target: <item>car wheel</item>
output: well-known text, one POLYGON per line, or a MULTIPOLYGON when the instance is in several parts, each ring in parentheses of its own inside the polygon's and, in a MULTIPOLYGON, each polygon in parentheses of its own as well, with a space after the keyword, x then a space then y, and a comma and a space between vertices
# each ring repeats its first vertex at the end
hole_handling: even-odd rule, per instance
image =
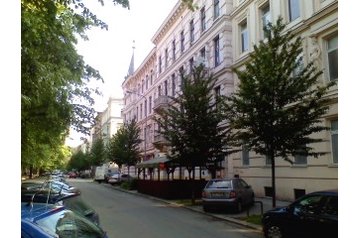
POLYGON ((203 205, 203 208, 204 212, 208 212, 209 211, 208 206, 203 205))
POLYGON ((269 225, 265 233, 265 237, 268 238, 283 238, 283 235, 282 230, 279 226, 272 224, 274 225, 269 225))

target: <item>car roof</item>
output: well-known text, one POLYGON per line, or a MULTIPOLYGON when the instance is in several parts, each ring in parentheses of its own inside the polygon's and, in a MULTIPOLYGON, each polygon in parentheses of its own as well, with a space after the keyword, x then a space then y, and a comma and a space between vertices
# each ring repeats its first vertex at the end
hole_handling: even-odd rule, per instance
POLYGON ((79 194, 70 192, 61 191, 61 193, 48 193, 48 190, 34 190, 30 191, 22 191, 21 194, 21 202, 30 202, 33 198, 33 202, 46 203, 48 199, 49 204, 50 203, 55 203, 64 200, 74 197, 79 196, 79 194))
POLYGON ((307 194, 308 195, 320 194, 323 195, 338 195, 338 189, 331 189, 329 190, 325 190, 317 191, 307 194))
POLYGON ((21 219, 27 219, 33 221, 35 221, 44 217, 46 217, 61 211, 65 210, 65 208, 66 207, 57 205, 42 203, 34 203, 30 204, 21 202, 21 219))

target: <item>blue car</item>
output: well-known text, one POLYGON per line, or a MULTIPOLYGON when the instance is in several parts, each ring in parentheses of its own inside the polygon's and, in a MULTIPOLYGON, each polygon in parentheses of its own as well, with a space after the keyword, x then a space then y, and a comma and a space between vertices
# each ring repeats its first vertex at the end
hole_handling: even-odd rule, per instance
POLYGON ((72 211, 67 209, 63 206, 57 206, 52 204, 40 203, 21 203, 21 237, 26 238, 37 238, 70 237, 79 237, 108 238, 105 232, 98 226, 89 220, 78 214, 72 211))
POLYGON ((277 208, 267 211, 263 216, 262 222, 265 238, 286 238, 284 237, 311 238, 323 237, 326 238, 338 238, 338 190, 329 190, 327 191, 320 191, 311 193, 303 196, 288 206, 286 207, 277 208))

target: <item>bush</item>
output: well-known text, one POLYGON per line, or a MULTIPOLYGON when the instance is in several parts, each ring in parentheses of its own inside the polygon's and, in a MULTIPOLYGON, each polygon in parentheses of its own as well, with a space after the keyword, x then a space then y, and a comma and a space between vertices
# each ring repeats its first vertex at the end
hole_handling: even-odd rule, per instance
POLYGON ((122 189, 131 190, 137 190, 137 179, 133 179, 129 181, 125 181, 120 184, 120 186, 122 189))

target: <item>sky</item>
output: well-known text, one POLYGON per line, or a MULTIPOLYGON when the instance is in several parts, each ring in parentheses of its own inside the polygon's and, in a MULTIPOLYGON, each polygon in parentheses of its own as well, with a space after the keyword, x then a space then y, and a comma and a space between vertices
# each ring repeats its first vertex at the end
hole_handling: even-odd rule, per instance
MULTIPOLYGON (((97 17, 109 25, 108 31, 95 28, 87 31, 88 41, 79 40, 77 47, 78 53, 84 57, 85 62, 99 71, 105 82, 104 84, 94 84, 100 87, 103 95, 95 98, 96 102, 95 107, 96 112, 105 110, 109 96, 123 97, 121 86, 124 78, 127 74, 134 48, 134 65, 135 69, 139 66, 155 45, 150 41, 154 35, 178 1, 179 0, 130 0, 130 10, 126 9, 121 6, 113 6, 112 1, 104 1, 105 5, 102 7, 98 1, 86 1, 86 5, 97 17)), ((72 131, 70 136, 65 143, 70 146, 76 146, 82 143, 80 140, 81 135, 72 131)))

